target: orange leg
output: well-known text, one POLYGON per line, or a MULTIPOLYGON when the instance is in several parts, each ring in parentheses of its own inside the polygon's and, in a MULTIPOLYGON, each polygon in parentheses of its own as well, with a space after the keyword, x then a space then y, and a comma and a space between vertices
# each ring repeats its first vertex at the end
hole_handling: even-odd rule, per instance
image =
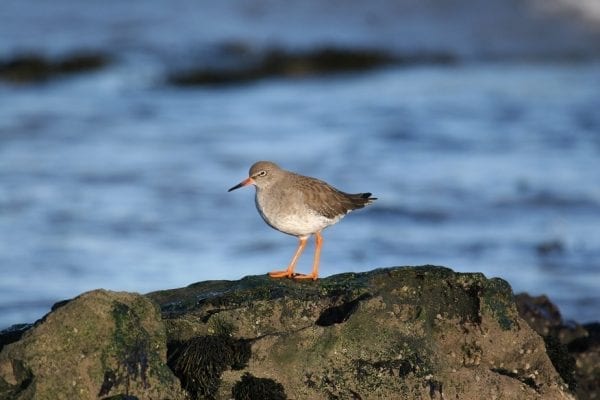
POLYGON ((299 274, 294 276, 295 279, 308 279, 317 280, 318 276, 319 264, 320 258, 320 254, 323 240, 320 231, 315 233, 315 242, 316 244, 314 257, 312 273, 310 274, 299 274))
POLYGON ((285 278, 283 277, 291 278, 294 274, 295 267, 297 262, 305 247, 307 243, 307 238, 300 238, 298 247, 289 265, 286 270, 282 271, 275 271, 269 272, 269 276, 273 278, 285 278))

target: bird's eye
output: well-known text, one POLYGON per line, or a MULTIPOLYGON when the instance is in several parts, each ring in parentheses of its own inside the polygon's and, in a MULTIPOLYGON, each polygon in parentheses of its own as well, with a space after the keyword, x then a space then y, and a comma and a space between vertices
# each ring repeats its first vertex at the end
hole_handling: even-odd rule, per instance
POLYGON ((267 175, 267 172, 263 170, 264 171, 260 171, 258 175, 259 177, 263 177, 267 175))

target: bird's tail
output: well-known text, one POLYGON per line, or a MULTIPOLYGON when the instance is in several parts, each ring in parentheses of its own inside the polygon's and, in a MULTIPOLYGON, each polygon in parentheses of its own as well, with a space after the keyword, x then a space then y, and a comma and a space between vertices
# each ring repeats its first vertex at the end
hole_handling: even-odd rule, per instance
POLYGON ((372 197, 372 193, 368 193, 364 193, 352 194, 348 195, 351 200, 353 204, 356 208, 361 208, 374 202, 378 198, 372 197))

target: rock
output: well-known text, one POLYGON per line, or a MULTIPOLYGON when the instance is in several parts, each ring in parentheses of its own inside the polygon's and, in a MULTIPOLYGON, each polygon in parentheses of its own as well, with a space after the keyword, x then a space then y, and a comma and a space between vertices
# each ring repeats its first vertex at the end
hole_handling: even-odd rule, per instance
POLYGON ((172 73, 168 78, 169 83, 180 86, 201 85, 219 85, 249 82, 271 77, 301 77, 346 72, 358 72, 391 65, 428 64, 447 64, 454 63, 455 59, 450 55, 442 53, 421 53, 402 56, 394 55, 378 49, 352 49, 332 47, 325 47, 303 52, 290 52, 275 48, 266 50, 262 52, 252 52, 248 47, 239 44, 234 46, 223 46, 220 50, 218 59, 229 60, 222 66, 201 66, 172 73))
POLYGON ((99 69, 103 67, 109 63, 108 57, 102 54, 89 52, 75 52, 58 59, 50 59, 44 56, 35 54, 21 55, 5 61, 0 60, 0 79, 16 83, 25 83, 42 82, 54 77, 91 71, 99 69))
POLYGON ((565 252, 565 244, 559 240, 555 239, 541 242, 536 245, 536 250, 539 256, 546 256, 556 254, 561 254, 565 252))
POLYGON ((21 339, 24 333, 28 331, 29 329, 33 327, 33 324, 25 323, 27 324, 17 324, 10 327, 1 331, 0 332, 0 352, 5 345, 15 342, 21 339))
POLYGON ((568 349, 575 359, 576 368, 575 373, 575 379, 577 383, 577 398, 581 400, 596 399, 600 399, 600 323, 592 323, 581 326, 586 332, 586 336, 572 341, 568 344, 568 349))
POLYGON ((523 292, 515 298, 521 317, 539 334, 544 338, 548 353, 556 369, 565 381, 575 391, 577 399, 583 400, 600 399, 600 324, 596 323, 581 325, 574 322, 565 322, 560 313, 559 309, 545 296, 531 296, 523 292))
MULTIPOLYGON (((170 342, 174 344, 169 357, 172 362, 184 365, 191 363, 201 370, 217 372, 199 386, 186 386, 193 398, 250 398, 247 391, 259 389, 265 398, 351 399, 412 398, 435 399, 447 398, 560 399, 572 398, 546 352, 544 341, 519 317, 509 285, 501 279, 487 279, 481 274, 459 274, 445 268, 428 266, 424 267, 382 269, 360 274, 342 274, 312 282, 298 282, 291 280, 272 280, 265 276, 247 277, 239 281, 214 281, 198 283, 185 288, 152 293, 147 296, 160 303, 170 342)), ((181 368, 176 372, 182 381, 199 383, 199 378, 181 368)))
POLYGON ((561 343, 567 344, 576 339, 588 335, 582 326, 574 322, 567 323, 563 319, 559 309, 545 295, 537 296, 531 296, 526 293, 522 293, 515 296, 517 307, 522 318, 525 319, 530 326, 543 337, 548 336, 556 337, 561 343))
POLYGON ((185 398, 178 381, 166 364, 166 334, 157 308, 150 300, 140 295, 97 290, 82 295, 58 307, 24 334, 19 341, 6 345, 0 354, 0 399, 95 399, 100 398, 181 399, 185 398))
MULTIPOLYGON (((571 349, 559 341, 545 341, 520 317, 509 285, 499 278, 487 279, 481 274, 456 273, 447 268, 428 266, 379 269, 364 273, 347 273, 309 282, 270 279, 266 276, 250 276, 237 281, 211 281, 196 283, 185 288, 155 292, 145 296, 96 290, 59 304, 35 325, 0 334, 0 399, 232 399, 379 399, 383 398, 452 399, 500 398, 505 399, 573 399, 567 385, 582 369, 567 362, 570 353, 598 348, 598 329, 584 328, 593 333, 570 342, 571 349)), ((585 360, 589 373, 594 374, 598 368, 594 357, 585 360)), ((593 388, 593 380, 584 387, 593 388)))

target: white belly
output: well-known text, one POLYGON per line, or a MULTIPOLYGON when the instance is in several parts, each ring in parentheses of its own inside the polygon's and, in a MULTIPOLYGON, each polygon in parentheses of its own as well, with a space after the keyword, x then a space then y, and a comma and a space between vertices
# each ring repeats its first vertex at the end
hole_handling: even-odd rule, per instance
POLYGON ((285 207, 280 204, 271 204, 269 199, 263 198, 257 191, 256 202, 257 208, 261 216, 268 225, 284 233, 300 237, 306 237, 327 227, 339 221, 344 215, 332 219, 321 215, 303 206, 301 202, 288 203, 285 207))

